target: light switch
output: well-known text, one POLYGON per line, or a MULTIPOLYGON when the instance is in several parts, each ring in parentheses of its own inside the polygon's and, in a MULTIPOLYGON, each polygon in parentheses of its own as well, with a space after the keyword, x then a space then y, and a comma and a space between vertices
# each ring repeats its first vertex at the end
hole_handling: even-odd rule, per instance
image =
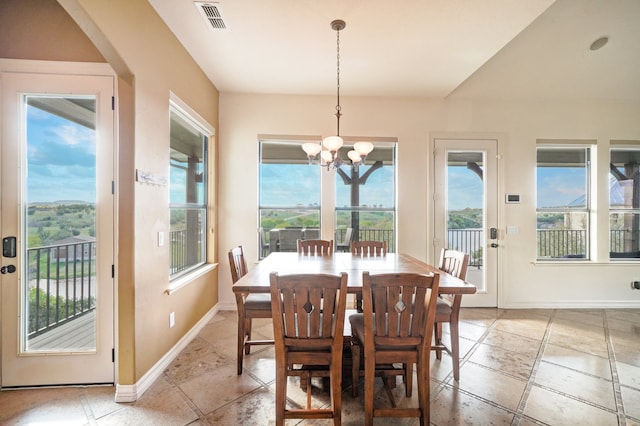
POLYGON ((507 229, 507 234, 517 234, 519 232, 519 228, 516 226, 508 226, 507 229))
POLYGON ((158 247, 160 247, 164 246, 165 241, 165 236, 163 231, 159 231, 157 235, 157 241, 158 247))

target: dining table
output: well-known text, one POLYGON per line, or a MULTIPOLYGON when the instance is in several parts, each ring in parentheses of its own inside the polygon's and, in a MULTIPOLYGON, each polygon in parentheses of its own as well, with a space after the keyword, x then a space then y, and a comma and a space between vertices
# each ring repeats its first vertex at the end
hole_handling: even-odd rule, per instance
MULTIPOLYGON (((409 272, 424 274, 436 273, 440 275, 438 290, 438 294, 449 294, 454 295, 475 294, 476 286, 452 275, 436 267, 407 254, 401 253, 388 253, 383 256, 360 256, 349 253, 335 253, 323 256, 305 255, 294 252, 273 252, 259 262, 234 284, 232 289, 235 295, 238 312, 238 318, 244 318, 244 301, 250 293, 270 293, 269 274, 276 271, 279 275, 294 274, 330 274, 337 275, 344 271, 348 274, 347 293, 362 294, 362 273, 366 271, 375 274, 409 272)), ((243 321, 240 320, 238 333, 243 333, 243 321)), ((362 312, 362 306, 354 306, 358 311, 362 312)))
MULTIPOLYGON (((367 271, 372 274, 387 273, 402 273, 406 272, 428 274, 435 273, 439 274, 439 295, 448 294, 455 295, 474 294, 477 290, 475 285, 460 279, 436 267, 407 254, 399 253, 388 253, 382 256, 355 255, 351 253, 335 252, 330 255, 307 255, 294 252, 273 252, 260 261, 232 286, 236 298, 238 313, 238 336, 245 336, 245 316, 244 301, 250 293, 270 293, 270 272, 276 272, 281 275, 307 273, 330 274, 337 275, 345 271, 348 275, 347 292, 353 294, 361 294, 363 272, 367 271)), ((351 340, 351 331, 349 322, 345 321, 344 337, 346 347, 351 340)), ((347 315, 362 311, 356 297, 356 306, 347 309, 347 315)), ((351 361, 343 359, 344 363, 348 365, 351 361)), ((386 383, 390 387, 394 387, 393 383, 386 383)))
POLYGON ((385 273, 403 273, 408 272, 428 274, 433 273, 439 273, 439 294, 474 294, 477 286, 462 280, 410 255, 401 253, 388 253, 383 256, 360 256, 349 253, 335 252, 331 255, 305 255, 294 252, 273 252, 259 262, 234 284, 232 288, 237 297, 239 318, 244 318, 242 300, 251 293, 270 293, 270 287, 269 274, 276 271, 279 275, 307 273, 319 273, 339 275, 342 271, 348 273, 348 293, 358 294, 362 292, 362 275, 366 270, 372 274, 385 273))

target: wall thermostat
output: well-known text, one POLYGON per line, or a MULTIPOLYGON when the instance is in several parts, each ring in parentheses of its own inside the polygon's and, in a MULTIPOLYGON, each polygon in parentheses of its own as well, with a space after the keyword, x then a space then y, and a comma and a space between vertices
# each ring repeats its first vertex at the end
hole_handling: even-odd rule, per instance
POLYGON ((518 194, 506 194, 505 201, 507 203, 520 203, 520 195, 518 194))

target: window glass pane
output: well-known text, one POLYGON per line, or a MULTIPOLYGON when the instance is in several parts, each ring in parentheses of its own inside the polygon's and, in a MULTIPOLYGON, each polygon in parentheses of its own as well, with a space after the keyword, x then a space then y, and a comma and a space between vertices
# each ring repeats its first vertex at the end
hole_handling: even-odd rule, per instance
POLYGON ((633 212, 624 213, 612 212, 610 215, 610 259, 627 259, 631 258, 640 259, 640 251, 638 247, 638 239, 639 235, 638 226, 640 222, 640 213, 631 213, 633 212))
MULTIPOLYGON (((374 149, 368 156, 364 164, 356 168, 352 168, 348 160, 336 172, 336 189, 335 238, 337 250, 349 251, 349 242, 346 238, 350 235, 352 241, 359 241, 370 240, 387 242, 387 252, 395 252, 395 144, 385 143, 374 144, 374 149)), ((348 151, 352 149, 352 145, 344 145, 340 152, 341 158, 346 159, 348 151)))
POLYGON ((169 183, 170 217, 170 276, 174 278, 204 263, 206 258, 206 196, 207 192, 206 159, 206 153, 208 137, 197 124, 185 116, 182 112, 172 109, 170 116, 170 160, 169 183))
POLYGON ((610 168, 609 202, 610 212, 610 231, 609 248, 611 259, 640 259, 640 149, 617 149, 611 149, 610 168))
POLYGON ((579 212, 562 212, 558 213, 537 213, 537 253, 538 259, 561 259, 586 258, 587 248, 587 231, 588 217, 587 213, 579 212))
POLYGON ((296 239, 315 239, 320 237, 320 205, 321 199, 320 172, 324 169, 317 165, 309 165, 307 157, 301 146, 305 141, 260 141, 259 194, 260 246, 259 254, 261 258, 273 251, 296 251, 296 239))
POLYGON ((549 208, 586 208, 588 204, 587 177, 587 148, 538 148, 537 153, 537 205, 538 209, 549 208))
POLYGON ((537 184, 537 259, 584 259, 589 257, 589 187, 588 183, 589 171, 588 165, 589 155, 589 149, 584 147, 546 147, 537 149, 537 166, 536 170, 537 184))

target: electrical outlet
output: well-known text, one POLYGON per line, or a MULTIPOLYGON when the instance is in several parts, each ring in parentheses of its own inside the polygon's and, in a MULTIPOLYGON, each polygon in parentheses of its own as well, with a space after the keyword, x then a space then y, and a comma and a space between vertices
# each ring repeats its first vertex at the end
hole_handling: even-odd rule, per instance
POLYGON ((175 312, 171 312, 169 318, 169 327, 172 328, 175 326, 175 312))

